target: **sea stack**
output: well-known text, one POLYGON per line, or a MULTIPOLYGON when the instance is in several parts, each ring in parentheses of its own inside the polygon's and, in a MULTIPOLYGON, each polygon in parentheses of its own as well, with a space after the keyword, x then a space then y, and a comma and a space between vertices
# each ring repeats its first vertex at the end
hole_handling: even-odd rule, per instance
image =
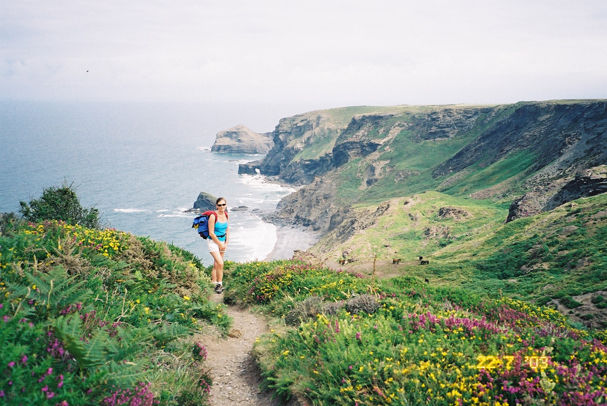
POLYGON ((194 203, 192 211, 198 211, 203 212, 209 210, 215 210, 215 203, 218 198, 206 192, 200 192, 200 193, 197 199, 194 203))
POLYGON ((272 133, 257 133, 242 125, 238 125, 234 127, 217 133, 216 140, 211 149, 212 152, 227 153, 265 154, 272 148, 273 142, 272 133))

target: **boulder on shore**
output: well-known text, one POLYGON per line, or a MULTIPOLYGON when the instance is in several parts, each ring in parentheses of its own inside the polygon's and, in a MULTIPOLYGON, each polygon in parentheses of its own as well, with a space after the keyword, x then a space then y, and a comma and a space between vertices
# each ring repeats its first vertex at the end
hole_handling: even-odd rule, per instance
POLYGON ((262 134, 254 132, 242 124, 231 128, 217 133, 215 142, 211 149, 212 152, 229 153, 264 154, 268 152, 274 144, 271 132, 262 134))

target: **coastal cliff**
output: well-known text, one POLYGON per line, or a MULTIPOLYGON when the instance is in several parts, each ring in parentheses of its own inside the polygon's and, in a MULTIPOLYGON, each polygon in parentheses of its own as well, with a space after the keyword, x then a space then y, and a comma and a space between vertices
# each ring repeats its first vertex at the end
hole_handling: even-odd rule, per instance
MULTIPOLYGON (((430 190, 436 190, 450 195, 517 203, 508 220, 535 214, 555 207, 553 197, 580 172, 607 163, 607 102, 603 100, 591 101, 567 101, 523 102, 509 105, 483 106, 452 105, 448 106, 408 106, 344 108, 313 112, 282 119, 273 133, 274 146, 262 160, 241 165, 240 173, 261 173, 303 187, 280 204, 275 217, 319 230, 328 230, 333 215, 351 205, 376 204, 387 199, 430 190)), ((560 205, 572 194, 561 193, 560 205)))
POLYGON ((271 133, 264 133, 262 134, 254 132, 242 124, 220 132, 216 135, 216 139, 211 149, 212 152, 227 153, 265 154, 272 148, 273 144, 271 133))

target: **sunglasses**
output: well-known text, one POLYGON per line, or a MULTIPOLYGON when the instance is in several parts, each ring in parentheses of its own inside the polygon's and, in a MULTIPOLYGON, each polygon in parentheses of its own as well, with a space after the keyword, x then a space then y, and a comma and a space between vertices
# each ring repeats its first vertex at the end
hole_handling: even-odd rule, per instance
POLYGON ((224 204, 217 204, 218 207, 226 206, 225 202, 224 204))

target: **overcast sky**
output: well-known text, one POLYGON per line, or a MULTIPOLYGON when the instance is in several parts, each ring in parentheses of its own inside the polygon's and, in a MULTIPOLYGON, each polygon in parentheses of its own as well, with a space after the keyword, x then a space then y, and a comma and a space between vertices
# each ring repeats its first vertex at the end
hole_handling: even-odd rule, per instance
POLYGON ((8 0, 0 2, 0 99, 47 100, 144 100, 157 101, 301 103, 321 107, 351 105, 490 103, 572 98, 607 98, 607 0, 436 1, 374 0, 233 0, 93 0, 8 0))

